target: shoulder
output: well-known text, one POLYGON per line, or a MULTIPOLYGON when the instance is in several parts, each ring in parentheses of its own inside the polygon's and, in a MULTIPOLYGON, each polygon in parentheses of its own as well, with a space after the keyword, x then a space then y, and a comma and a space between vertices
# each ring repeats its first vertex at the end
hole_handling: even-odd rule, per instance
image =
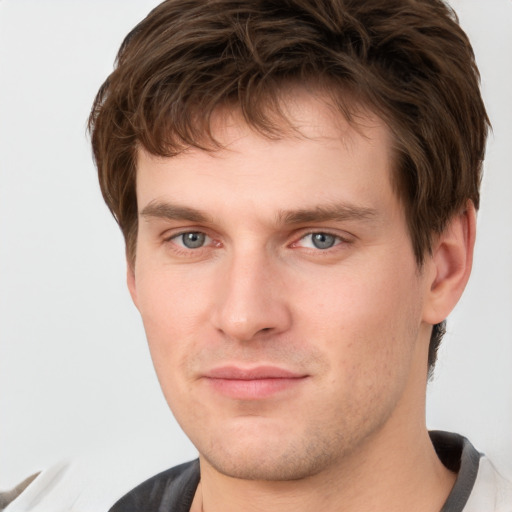
POLYGON ((167 499, 169 495, 174 496, 182 494, 188 488, 193 497, 199 478, 199 465, 198 461, 180 465, 159 473, 166 461, 144 462, 143 457, 115 453, 110 455, 94 453, 63 461, 44 470, 25 486, 19 486, 1 496, 0 509, 6 512, 49 512, 79 510, 92 510, 96 512, 105 512, 111 509, 116 512, 141 510, 151 512, 145 505, 137 508, 141 502, 149 499, 167 499), (147 479, 151 475, 156 474, 153 478, 147 479))
POLYGON ((168 510, 188 512, 190 508, 200 478, 199 461, 195 460, 167 470, 147 480, 130 491, 124 496, 111 508, 109 512, 147 512, 163 510, 168 510))
POLYGON ((464 512, 512 512, 512 481, 506 478, 500 473, 486 456, 481 456, 478 472, 474 486, 464 512))
POLYGON ((443 507, 441 512, 512 512, 512 482, 503 477, 488 458, 484 455, 478 452, 468 439, 457 434, 438 431, 429 432, 433 444, 440 459, 447 468, 457 473, 457 478, 454 486, 443 507))

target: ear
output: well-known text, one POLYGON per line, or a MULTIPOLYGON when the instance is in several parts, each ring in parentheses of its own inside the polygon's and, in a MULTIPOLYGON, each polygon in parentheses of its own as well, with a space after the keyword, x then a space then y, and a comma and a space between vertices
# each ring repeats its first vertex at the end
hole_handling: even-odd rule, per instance
POLYGON ((134 264, 127 261, 127 284, 132 300, 137 308, 138 309, 137 293, 136 286, 135 271, 134 264))
POLYGON ((423 320, 432 325, 439 323, 445 319, 456 305, 462 294, 468 281, 471 272, 476 231, 476 212, 472 201, 468 201, 465 209, 453 217, 444 230, 437 238, 429 264, 432 269, 428 284, 430 288, 427 293, 427 297, 424 307, 423 320))

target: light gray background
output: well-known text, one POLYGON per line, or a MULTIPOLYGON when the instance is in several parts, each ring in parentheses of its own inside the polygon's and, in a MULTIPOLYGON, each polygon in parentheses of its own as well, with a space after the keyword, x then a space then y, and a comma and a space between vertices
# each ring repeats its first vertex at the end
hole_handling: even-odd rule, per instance
MULTIPOLYGON (((158 2, 153 0, 1 0, 0 5, 0 488, 9 487, 20 479, 67 456, 85 452, 101 466, 101 459, 133 452, 131 463, 149 472, 192 457, 196 454, 171 417, 154 377, 141 323, 126 289, 122 238, 100 197, 85 131, 86 118, 96 90, 110 71, 119 44, 128 30, 158 2)), ((429 385, 428 426, 467 434, 478 448, 490 455, 505 474, 512 475, 512 182, 510 147, 512 143, 512 104, 510 85, 512 78, 512 2, 508 0, 452 0, 462 24, 471 37, 482 74, 483 91, 494 128, 488 147, 474 273, 464 298, 449 321, 449 332, 443 345, 434 382, 429 385)))

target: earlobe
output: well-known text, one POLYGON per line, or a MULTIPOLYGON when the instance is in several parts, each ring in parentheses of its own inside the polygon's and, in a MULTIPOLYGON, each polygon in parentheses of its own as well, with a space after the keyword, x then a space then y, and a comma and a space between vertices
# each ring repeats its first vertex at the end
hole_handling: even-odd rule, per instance
POLYGON ((476 231, 476 212, 472 201, 468 201, 465 209, 453 217, 444 230, 438 237, 436 241, 430 263, 433 267, 432 277, 428 283, 430 287, 424 309, 424 321, 433 325, 441 322, 448 316, 460 298, 468 281, 471 272, 476 231))
POLYGON ((132 300, 137 308, 138 309, 137 293, 136 288, 135 270, 133 265, 128 262, 127 265, 127 284, 132 300))

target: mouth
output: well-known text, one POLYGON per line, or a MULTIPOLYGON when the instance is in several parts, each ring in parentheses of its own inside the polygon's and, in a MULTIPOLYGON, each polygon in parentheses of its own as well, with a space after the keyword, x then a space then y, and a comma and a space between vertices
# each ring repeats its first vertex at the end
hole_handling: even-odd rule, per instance
POLYGON ((282 368, 271 366, 262 366, 251 368, 242 368, 235 366, 225 366, 212 369, 206 373, 203 377, 214 392, 229 398, 239 400, 259 400, 271 397, 275 395, 293 391, 308 378, 307 374, 293 372, 282 368))

